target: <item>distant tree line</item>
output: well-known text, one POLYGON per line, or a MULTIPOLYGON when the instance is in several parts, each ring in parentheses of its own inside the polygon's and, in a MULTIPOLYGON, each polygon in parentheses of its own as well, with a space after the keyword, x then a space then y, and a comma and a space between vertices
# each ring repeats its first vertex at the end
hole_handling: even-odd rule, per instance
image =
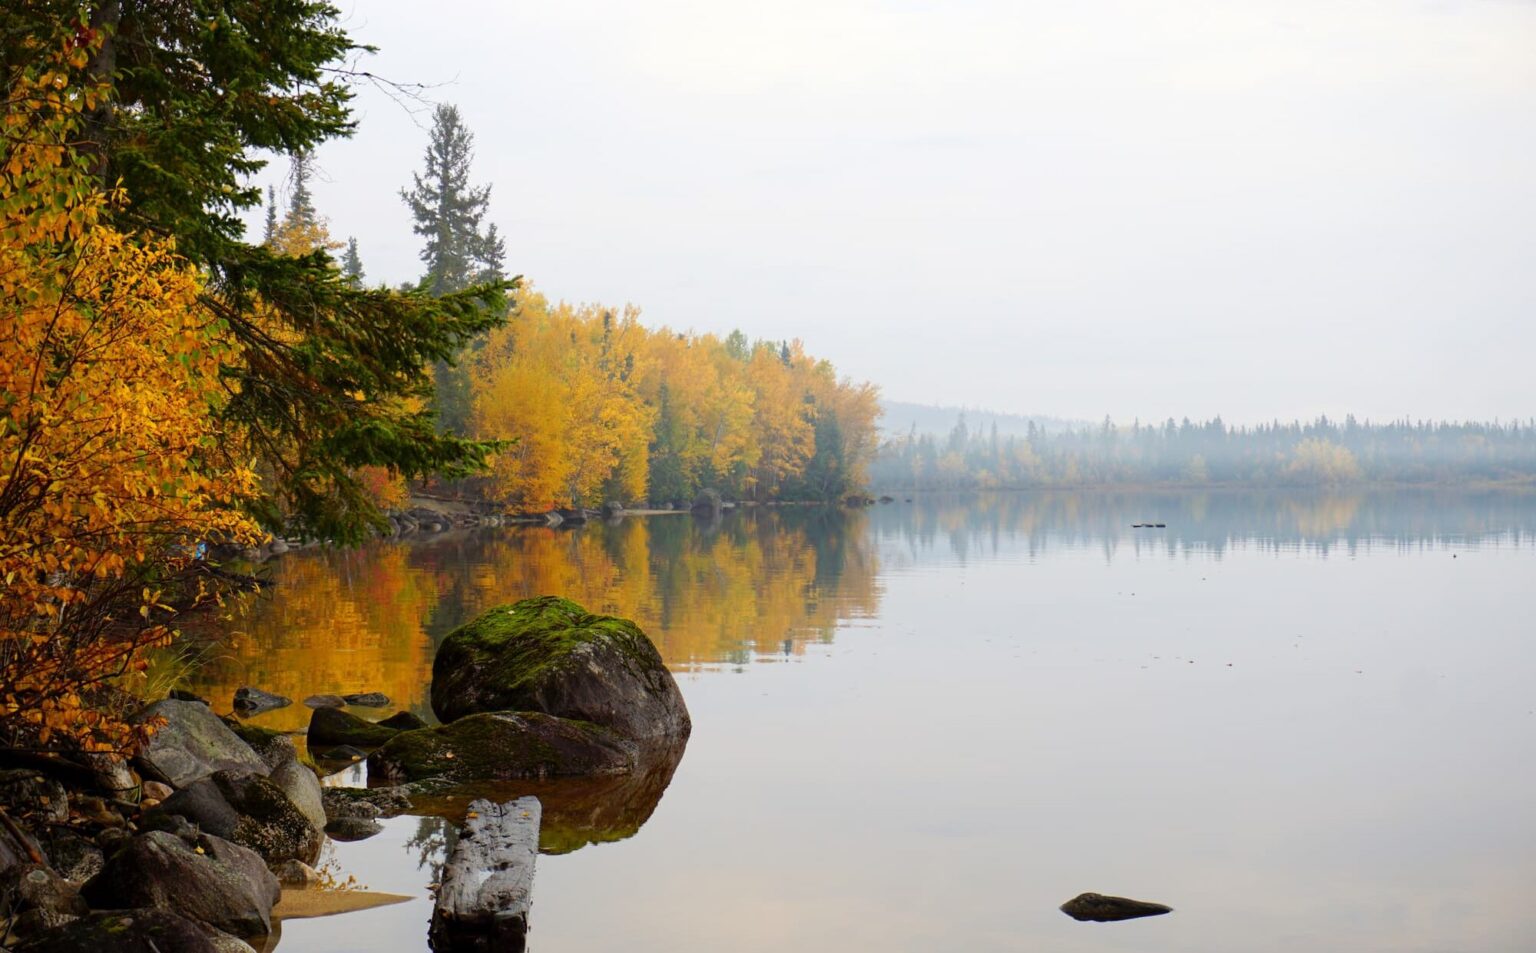
POLYGON ((920 434, 915 430, 883 443, 869 471, 876 488, 971 489, 1144 484, 1224 484, 1333 485, 1366 482, 1420 483, 1526 481, 1536 479, 1536 420, 1497 423, 1395 422, 1384 424, 1363 423, 1350 416, 1340 422, 1322 416, 1310 422, 1275 422, 1249 427, 1229 426, 1218 417, 1202 422, 1168 420, 1161 424, 1118 426, 1106 419, 1101 427, 1049 433, 1032 427, 1022 436, 1000 437, 995 427, 982 431, 969 429, 963 416, 947 435, 920 434))

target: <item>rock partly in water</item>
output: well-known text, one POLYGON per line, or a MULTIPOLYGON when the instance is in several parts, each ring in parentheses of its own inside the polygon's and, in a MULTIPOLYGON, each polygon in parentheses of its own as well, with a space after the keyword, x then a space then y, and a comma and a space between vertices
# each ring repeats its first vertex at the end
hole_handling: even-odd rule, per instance
POLYGON ((238 939, 195 920, 168 911, 156 909, 102 911, 90 914, 61 927, 36 935, 15 948, 15 953, 182 953, 255 953, 251 946, 238 939))
POLYGON ((428 727, 428 722, 411 712, 402 710, 378 722, 379 726, 394 729, 398 731, 405 731, 428 727))
POLYGON ((273 867, 273 872, 282 887, 291 888, 308 888, 318 885, 321 879, 319 873, 309 865, 297 860, 287 860, 273 867))
POLYGON ((313 709, 345 707, 346 702, 343 697, 333 694, 310 695, 303 700, 303 704, 313 709))
POLYGON ((347 842, 363 840, 382 832, 384 828, 374 820, 357 817, 342 817, 329 822, 324 829, 326 834, 336 840, 347 842))
POLYGON ((398 783, 435 779, 451 783, 459 782, 618 774, 631 770, 640 758, 638 745, 601 726, 533 712, 495 712, 467 716, 445 726, 401 733, 377 751, 368 760, 369 777, 398 783))
POLYGON ((277 881, 257 853, 216 836, 203 835, 194 847, 168 832, 152 831, 134 838, 109 858, 105 869, 84 886, 82 894, 95 909, 120 909, 149 907, 181 914, 237 936, 263 936, 270 932, 270 913, 281 892, 277 881))
POLYGON ((267 777, 247 772, 218 772, 210 778, 197 782, 178 792, 150 812, 146 819, 152 826, 158 826, 156 819, 163 815, 178 815, 196 824, 202 832, 227 839, 255 851, 270 864, 294 858, 311 864, 317 857, 323 844, 323 809, 319 824, 313 823, 305 811, 296 805, 280 786, 267 777))
POLYGON ((1172 908, 1162 904, 1091 893, 1081 894, 1060 906, 1061 911, 1078 921, 1108 922, 1162 915, 1172 912, 1172 908))
POLYGON ((264 773, 268 770, 261 758, 203 703, 168 699, 153 703, 134 716, 135 723, 142 724, 153 719, 164 719, 164 724, 157 729, 134 760, 148 779, 161 781, 180 788, 220 770, 244 770, 264 773))
POLYGON ((313 746, 326 747, 349 745, 361 748, 379 747, 397 734, 395 729, 384 727, 342 710, 331 708, 320 708, 313 712, 308 731, 308 743, 313 746))
POLYGON ((244 686, 236 690, 233 697, 233 708, 242 715, 250 716, 289 706, 293 703, 290 698, 249 686, 244 686))
POLYGON ((654 645, 639 627, 629 620, 591 614, 572 601, 556 597, 539 597, 492 609, 446 636, 434 659, 431 699, 434 712, 445 723, 476 713, 500 711, 535 712, 588 722, 641 742, 676 742, 686 738, 692 728, 682 696, 654 645))
POLYGON ((375 692, 356 693, 344 695, 343 698, 348 705, 363 707, 381 708, 390 706, 390 700, 386 694, 375 692))
POLYGON ((412 810, 412 800, 404 786, 360 788, 327 787, 322 790, 322 799, 326 815, 330 819, 349 817, 370 819, 378 817, 393 817, 412 810))

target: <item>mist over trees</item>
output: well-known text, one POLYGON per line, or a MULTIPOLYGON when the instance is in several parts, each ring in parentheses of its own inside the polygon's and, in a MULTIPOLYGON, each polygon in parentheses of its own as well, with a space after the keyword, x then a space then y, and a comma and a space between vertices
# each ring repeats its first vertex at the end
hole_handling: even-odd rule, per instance
POLYGON ((917 432, 916 428, 883 444, 870 470, 872 485, 883 489, 988 489, 1127 484, 1217 484, 1332 485, 1366 482, 1434 483, 1536 481, 1536 420, 1496 423, 1395 422, 1386 424, 1362 423, 1351 416, 1340 422, 1328 419, 1233 428, 1218 418, 1198 423, 1187 420, 1118 428, 1107 419, 1099 427, 1050 432, 1030 424, 1024 435, 1002 436, 996 427, 971 428, 963 415, 946 435, 917 432))

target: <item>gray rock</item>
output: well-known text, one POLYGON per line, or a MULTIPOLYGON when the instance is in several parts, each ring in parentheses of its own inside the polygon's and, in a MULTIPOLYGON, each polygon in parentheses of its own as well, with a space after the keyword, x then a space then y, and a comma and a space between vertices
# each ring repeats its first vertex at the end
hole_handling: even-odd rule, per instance
POLYGON ((322 800, 322 788, 316 775, 310 768, 296 761, 290 761, 275 768, 269 778, 281 790, 315 829, 322 829, 327 822, 322 800))
POLYGON ((78 884, 88 880, 102 869, 106 860, 103 851, 89 839, 69 828, 53 828, 46 837, 43 844, 48 859, 54 870, 65 879, 78 884))
POLYGON ((294 860, 288 860, 277 865, 272 869, 281 886, 293 888, 308 888, 317 885, 320 881, 320 875, 314 868, 300 861, 294 860))
POLYGON ((161 831, 152 831, 134 838, 109 859, 104 870, 84 886, 82 894, 93 907, 111 909, 146 907, 173 912, 239 936, 263 936, 270 932, 270 911, 281 895, 278 883, 257 853, 215 836, 203 835, 195 849, 174 835, 161 831))
POLYGON ((15 953, 174 953, 255 953, 251 946, 206 924, 168 911, 155 909, 102 911, 90 914, 68 924, 31 937, 15 949, 15 953))
POLYGON ((245 770, 264 773, 269 769, 252 749, 246 744, 205 705, 195 702, 167 699, 152 704, 133 717, 134 722, 141 724, 153 718, 165 718, 165 723, 152 736, 135 760, 146 777, 180 788, 220 770, 245 770))
POLYGON ((293 858, 311 864, 317 859, 324 842, 321 830, 312 825, 306 813, 293 803, 276 783, 258 774, 229 772, 219 772, 212 777, 225 798, 240 816, 231 840, 255 851, 269 864, 293 858))
POLYGON ((188 691, 180 689, 171 689, 168 694, 169 698, 174 700, 189 701, 205 705, 209 704, 207 700, 198 694, 188 691))
POLYGON ((297 750, 291 737, 286 733, 258 726, 246 724, 232 718, 225 720, 233 732, 251 748, 268 768, 273 770, 284 764, 297 761, 297 750))
POLYGON ((343 697, 333 694, 310 695, 303 700, 303 704, 313 709, 334 708, 345 708, 346 702, 343 697))
POLYGON ((195 825, 196 830, 190 834, 195 839, 197 830, 226 839, 232 838, 240 822, 240 815, 228 801, 218 785, 210 777, 195 782, 179 790, 145 815, 145 825, 151 829, 162 830, 184 838, 188 836, 186 824, 195 825))
POLYGON ((708 516, 719 516, 725 507, 721 494, 715 489, 705 489, 697 496, 691 507, 692 512, 708 516))
POLYGON ((180 814, 151 813, 145 817, 142 827, 145 831, 154 830, 172 834, 191 846, 196 847, 203 835, 200 826, 180 814))
POLYGON ((383 831, 383 827, 373 820, 364 818, 352 817, 342 817, 329 822, 325 828, 325 833, 334 839, 340 841, 359 841, 373 836, 383 831))
POLYGON ((69 814, 67 792, 60 782, 31 769, 0 770, 0 805, 13 817, 30 819, 39 825, 60 824, 67 820, 69 814))
POLYGON ((430 702, 438 718, 447 723, 474 713, 502 711, 545 714, 599 725, 635 741, 675 743, 687 738, 692 726, 681 694, 655 646, 638 626, 628 620, 592 614, 568 599, 543 596, 491 609, 445 636, 434 660, 430 702))
POLYGON ((626 773, 639 762, 639 745, 595 724, 554 717, 536 712, 493 712, 467 716, 448 725, 401 733, 368 758, 369 777, 397 783, 437 779, 446 782, 534 779, 577 776, 586 777, 626 773))
POLYGON ((249 686, 245 686, 236 690, 233 699, 233 706, 236 711, 246 716, 253 715, 289 706, 293 703, 289 698, 249 686))
POLYGON ((7 919, 16 919, 18 932, 30 933, 62 925, 88 912, 88 906, 80 896, 78 888, 61 877, 49 867, 37 864, 26 864, 11 868, 0 875, 0 915, 7 919))
POLYGON ((342 696, 348 705, 363 707, 381 708, 390 706, 390 700, 387 695, 379 692, 366 692, 349 694, 342 696))
POLYGON ((1082 893, 1059 908, 1069 916, 1079 921, 1111 922, 1166 914, 1172 912, 1172 908, 1162 904, 1094 893, 1082 893))
POLYGON ((392 787, 357 788, 326 787, 322 791, 322 799, 327 817, 331 819, 350 817, 369 819, 380 817, 392 817, 410 811, 412 806, 410 798, 405 788, 396 786, 392 787))

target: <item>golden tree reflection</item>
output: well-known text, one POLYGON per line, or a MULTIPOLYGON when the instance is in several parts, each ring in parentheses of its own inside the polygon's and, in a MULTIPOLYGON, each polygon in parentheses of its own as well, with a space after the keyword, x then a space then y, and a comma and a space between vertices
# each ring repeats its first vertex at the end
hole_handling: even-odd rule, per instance
POLYGON ((231 637, 221 643, 190 683, 224 711, 237 687, 248 684, 285 695, 296 704, 261 718, 272 727, 299 728, 308 722, 309 711, 298 703, 309 694, 383 691, 399 707, 425 711, 434 645, 447 631, 490 606, 534 595, 558 593, 593 610, 634 619, 652 636, 670 666, 680 671, 800 654, 808 643, 830 641, 840 620, 874 615, 879 599, 876 558, 865 526, 866 514, 820 507, 741 512, 715 523, 680 514, 559 530, 542 528, 489 530, 406 544, 380 544, 354 552, 307 552, 287 555, 273 565, 273 586, 249 602, 231 637))

